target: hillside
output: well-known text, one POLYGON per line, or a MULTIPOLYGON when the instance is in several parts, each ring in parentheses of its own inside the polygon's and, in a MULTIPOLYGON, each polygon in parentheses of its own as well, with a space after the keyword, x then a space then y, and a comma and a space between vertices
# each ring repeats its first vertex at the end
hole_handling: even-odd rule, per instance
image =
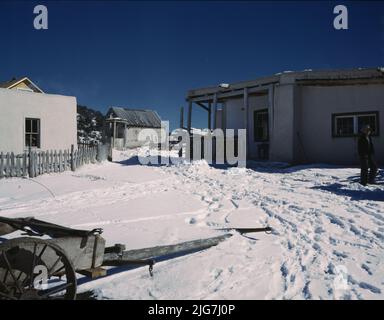
POLYGON ((103 137, 103 133, 104 117, 102 113, 86 106, 78 105, 77 106, 78 142, 83 143, 97 143, 101 142, 103 137))

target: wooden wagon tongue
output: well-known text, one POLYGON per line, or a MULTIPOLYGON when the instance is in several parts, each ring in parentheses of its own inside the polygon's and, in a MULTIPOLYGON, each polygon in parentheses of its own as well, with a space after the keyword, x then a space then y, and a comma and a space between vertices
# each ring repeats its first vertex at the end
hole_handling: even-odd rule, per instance
MULTIPOLYGON (((67 261, 65 272, 61 273, 53 267, 48 272, 49 276, 60 277, 64 274, 75 279, 63 289, 59 287, 54 290, 67 290, 66 297, 75 298, 76 282, 75 272, 85 275, 91 279, 107 275, 107 271, 104 266, 148 265, 151 277, 154 263, 171 259, 184 255, 200 251, 217 245, 234 234, 228 231, 235 231, 241 234, 272 231, 271 227, 259 228, 241 228, 231 227, 215 229, 219 231, 226 231, 224 234, 214 237, 189 241, 170 245, 166 245, 130 250, 126 250, 125 245, 117 244, 111 247, 105 247, 105 239, 100 236, 102 229, 84 230, 73 229, 28 217, 29 218, 12 218, 0 217, 0 234, 7 234, 20 229, 30 236, 39 236, 48 235, 53 239, 39 239, 32 237, 17 238, 0 243, 0 256, 7 262, 7 254, 15 253, 15 261, 20 265, 28 263, 19 252, 27 252, 28 256, 31 256, 32 272, 29 277, 29 282, 33 283, 38 275, 33 273, 35 261, 39 261, 43 265, 49 265, 53 257, 44 249, 50 246, 58 254, 60 259, 67 261), (70 284, 72 288, 68 289, 70 284), (21 246, 24 251, 20 250, 21 246)), ((18 269, 13 270, 11 264, 5 263, 13 276, 5 282, 0 279, 0 297, 5 296, 12 298, 28 297, 31 292, 41 298, 47 293, 43 290, 39 290, 30 287, 26 289, 19 282, 14 274, 18 269), (27 294, 16 296, 10 296, 8 288, 11 284, 15 286, 27 294)), ((3 266, 0 262, 0 271, 3 266)), ((59 260, 54 263, 55 267, 59 260)))

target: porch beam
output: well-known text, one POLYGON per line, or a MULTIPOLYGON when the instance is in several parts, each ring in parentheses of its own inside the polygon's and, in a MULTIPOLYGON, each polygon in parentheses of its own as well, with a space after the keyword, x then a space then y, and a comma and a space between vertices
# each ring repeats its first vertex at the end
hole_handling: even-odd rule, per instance
POLYGON ((268 90, 270 86, 275 83, 271 83, 262 85, 258 86, 252 87, 247 87, 226 92, 217 92, 213 94, 201 96, 191 96, 187 97, 188 101, 191 100, 196 103, 199 102, 210 102, 214 100, 214 96, 217 95, 217 99, 226 98, 234 96, 242 96, 245 88, 249 89, 248 90, 248 94, 255 93, 263 92, 268 90))
POLYGON ((202 108, 207 111, 209 111, 209 107, 208 109, 202 102, 195 102, 196 104, 202 108))

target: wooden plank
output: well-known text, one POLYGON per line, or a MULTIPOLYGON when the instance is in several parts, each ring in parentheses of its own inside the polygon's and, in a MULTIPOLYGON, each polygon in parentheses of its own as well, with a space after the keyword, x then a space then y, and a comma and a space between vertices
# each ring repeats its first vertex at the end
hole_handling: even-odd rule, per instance
POLYGON ((3 178, 4 178, 4 161, 5 163, 3 152, 1 152, 0 155, 0 179, 3 178))
POLYGON ((16 175, 17 177, 21 177, 22 173, 21 159, 22 159, 21 157, 23 156, 19 155, 17 156, 16 157, 16 175))
POLYGON ((172 245, 159 246, 141 249, 138 249, 125 251, 121 254, 114 252, 105 253, 103 265, 113 264, 119 261, 127 261, 148 259, 153 258, 193 251, 203 250, 216 245, 232 236, 232 234, 227 234, 215 237, 206 239, 202 239, 190 241, 172 245))
POLYGON ((213 100, 213 129, 216 129, 217 127, 217 95, 215 92, 213 100))
POLYGON ((180 110, 180 128, 183 128, 184 126, 184 107, 181 107, 180 110))
POLYGON ((71 170, 74 171, 75 171, 75 167, 74 152, 74 146, 72 143, 71 148, 71 170))
POLYGON ((63 170, 66 171, 67 169, 67 150, 64 150, 63 155, 63 170))
POLYGON ((15 177, 16 175, 16 171, 15 156, 13 152, 11 152, 10 157, 10 177, 15 177))
POLYGON ((212 105, 210 101, 208 104, 208 129, 211 130, 212 124, 212 105))
POLYGON ((53 161, 54 165, 54 171, 55 173, 58 172, 58 157, 56 149, 54 152, 54 163, 53 161))
POLYGON ((82 270, 77 270, 76 272, 88 277, 92 279, 94 279, 108 275, 107 274, 107 270, 101 267, 95 267, 97 268, 93 268, 82 270))
POLYGON ((63 157, 62 150, 60 150, 59 153, 58 158, 59 156, 59 172, 63 172, 63 157))
POLYGON ((10 169, 10 156, 9 152, 7 152, 6 157, 5 172, 5 177, 9 177, 11 176, 10 169))
POLYGON ((23 170, 22 168, 23 172, 23 177, 25 177, 28 175, 28 171, 27 167, 28 169, 27 161, 28 157, 26 152, 24 152, 23 155, 23 170))
POLYGON ((36 176, 41 175, 41 154, 40 152, 36 152, 36 176))
POLYGON ((202 108, 207 111, 209 111, 209 108, 205 106, 202 102, 196 102, 196 104, 202 108))
POLYGON ((192 122, 192 101, 188 101, 188 117, 187 122, 188 120, 187 127, 189 133, 191 132, 192 122))
POLYGON ((42 152, 43 162, 43 172, 46 173, 48 172, 47 161, 46 152, 44 151, 42 152))

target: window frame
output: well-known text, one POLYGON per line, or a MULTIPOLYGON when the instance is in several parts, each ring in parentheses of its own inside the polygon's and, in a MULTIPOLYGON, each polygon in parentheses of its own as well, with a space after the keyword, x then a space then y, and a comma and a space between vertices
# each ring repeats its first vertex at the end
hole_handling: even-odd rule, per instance
POLYGON ((24 146, 27 150, 29 147, 39 149, 41 148, 41 119, 39 118, 26 117, 24 120, 24 126, 25 124, 24 133, 24 146), (37 146, 35 146, 27 145, 27 140, 26 136, 29 135, 37 135, 38 137, 38 141, 37 146), (37 120, 37 133, 33 132, 33 127, 32 120, 37 120), (27 133, 27 121, 31 121, 31 131, 28 131, 27 133))
POLYGON ((269 126, 269 112, 268 108, 264 108, 266 109, 253 110, 253 132, 254 130, 253 134, 254 142, 268 142, 270 137, 269 126), (259 113, 266 113, 267 115, 267 137, 264 139, 258 139, 256 136, 256 127, 257 129, 256 122, 256 114, 259 113))
POLYGON ((355 137, 359 134, 358 125, 358 118, 361 116, 375 116, 376 124, 376 129, 375 133, 372 133, 371 136, 379 136, 380 134, 380 130, 379 111, 369 111, 365 112, 358 112, 338 113, 332 114, 332 137, 335 138, 342 138, 355 137), (346 118, 349 117, 353 118, 353 134, 345 135, 341 135, 337 134, 337 127, 336 122, 338 118, 346 118))

